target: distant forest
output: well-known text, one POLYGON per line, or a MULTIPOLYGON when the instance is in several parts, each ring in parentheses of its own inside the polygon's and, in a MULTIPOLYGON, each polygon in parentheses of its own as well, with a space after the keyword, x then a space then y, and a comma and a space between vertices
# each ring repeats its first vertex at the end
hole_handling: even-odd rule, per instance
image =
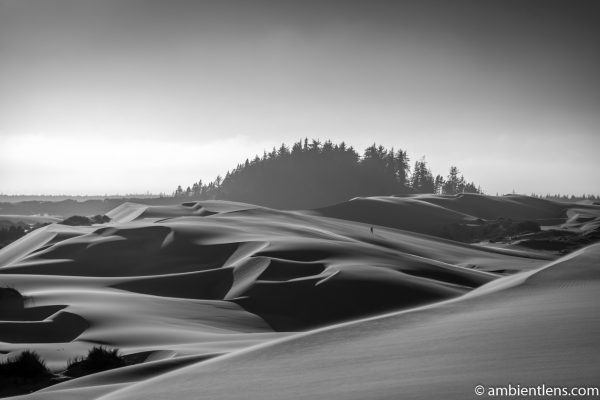
MULTIPOLYGON (((481 188, 474 183, 466 180, 455 165, 450 167, 446 176, 433 175, 424 158, 412 162, 405 151, 390 149, 375 145, 369 146, 361 157, 354 148, 343 143, 334 144, 330 141, 309 140, 305 139, 289 147, 283 144, 279 148, 247 160, 225 175, 224 179, 220 177, 209 183, 197 182, 186 188, 179 187, 169 195, 103 196, 64 196, 0 195, 0 215, 46 215, 66 217, 76 215, 89 216, 104 214, 125 202, 131 202, 150 205, 170 205, 192 200, 219 199, 237 201, 283 209, 306 209, 323 207, 361 196, 400 195, 417 193, 454 194, 466 192, 482 193, 481 188)), ((532 192, 531 196, 559 201, 573 202, 583 200, 595 204, 600 204, 600 195, 585 194, 581 196, 554 194, 539 195, 532 192)), ((11 237, 20 232, 5 230, 2 235, 11 237)), ((0 217, 0 231, 3 222, 0 217)))
POLYGON ((200 181, 186 188, 178 186, 174 193, 174 197, 188 197, 196 199, 219 199, 237 201, 277 208, 292 209, 319 207, 341 202, 353 197, 418 193, 454 194, 461 193, 482 193, 481 188, 474 183, 466 180, 455 166, 451 166, 447 176, 433 175, 424 158, 416 160, 413 165, 406 151, 390 149, 374 144, 368 147, 361 156, 354 148, 343 143, 335 144, 328 140, 324 142, 305 139, 295 143, 290 147, 284 144, 251 160, 247 159, 226 175, 206 184, 200 181))

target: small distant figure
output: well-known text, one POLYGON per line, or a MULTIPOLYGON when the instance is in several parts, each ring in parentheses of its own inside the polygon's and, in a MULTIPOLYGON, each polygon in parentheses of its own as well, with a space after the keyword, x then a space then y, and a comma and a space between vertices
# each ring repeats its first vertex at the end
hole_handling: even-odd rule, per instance
POLYGON ((374 234, 374 229, 372 225, 370 228, 370 233, 373 234, 374 234))

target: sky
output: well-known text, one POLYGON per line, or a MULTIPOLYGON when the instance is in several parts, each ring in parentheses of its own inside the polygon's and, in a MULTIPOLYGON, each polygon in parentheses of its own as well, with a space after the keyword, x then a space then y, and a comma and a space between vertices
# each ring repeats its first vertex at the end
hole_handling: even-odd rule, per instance
POLYGON ((446 175, 450 165, 456 165, 466 178, 480 184, 487 193, 600 193, 600 156, 600 1, 509 0, 319 1, 273 1, 25 0, 0 0, 0 194, 85 194, 170 193, 179 183, 185 187, 200 179, 207 182, 264 150, 305 137, 345 141, 361 152, 372 143, 406 150, 413 161, 425 157, 434 174, 446 175))

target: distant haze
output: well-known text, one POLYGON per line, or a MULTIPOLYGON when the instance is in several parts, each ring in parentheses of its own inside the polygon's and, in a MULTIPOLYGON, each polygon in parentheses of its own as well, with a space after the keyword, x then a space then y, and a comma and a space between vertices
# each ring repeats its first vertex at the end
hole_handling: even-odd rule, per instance
POLYGON ((345 141, 361 152, 373 142, 407 150, 413 161, 425 155, 434 173, 445 174, 452 163, 489 193, 600 193, 600 77, 600 1, 372 1, 162 1, 0 0, 0 193, 80 194, 170 192, 179 184, 186 186, 200 179, 208 181, 267 149, 305 137, 345 141))

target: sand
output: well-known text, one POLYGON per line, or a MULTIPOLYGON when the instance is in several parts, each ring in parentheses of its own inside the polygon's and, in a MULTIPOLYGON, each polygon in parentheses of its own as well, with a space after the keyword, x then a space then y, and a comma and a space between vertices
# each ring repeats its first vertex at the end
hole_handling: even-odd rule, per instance
POLYGON ((545 220, 558 219, 562 225, 593 226, 598 206, 575 207, 529 198, 451 197, 422 197, 357 199, 338 206, 345 214, 317 211, 280 211, 246 204, 212 201, 170 206, 123 205, 110 212, 111 223, 83 228, 51 224, 0 250, 0 285, 13 287, 27 297, 23 308, 0 318, 0 351, 7 357, 25 349, 37 350, 55 372, 65 368, 67 361, 98 344, 119 347, 125 354, 148 353, 147 362, 58 384, 24 397, 30 399, 228 398, 470 398, 475 384, 538 383, 592 384, 598 359, 599 307, 596 300, 600 283, 600 245, 593 245, 559 259, 551 253, 496 249, 454 242, 425 234, 443 221, 499 217, 545 220))
POLYGON ((460 399, 477 397, 472 393, 476 385, 538 385, 591 386, 597 384, 599 362, 600 306, 597 300, 600 284, 598 269, 600 245, 595 245, 562 262, 538 270, 522 282, 499 290, 486 292, 423 308, 332 327, 308 333, 187 368, 114 393, 105 399, 169 399, 176 391, 178 399, 208 398, 213 399, 279 399, 283 398, 372 399, 406 398, 423 399, 441 398, 460 399), (578 269, 574 275, 569 272, 572 267, 578 269))
POLYGON ((443 196, 427 195, 410 195, 399 197, 378 197, 356 198, 346 202, 312 211, 317 215, 332 217, 374 224, 433 235, 438 235, 444 226, 455 223, 476 223, 480 220, 495 220, 499 218, 509 219, 517 221, 532 220, 544 225, 558 225, 567 221, 568 217, 577 212, 597 212, 598 206, 561 202, 518 195, 509 195, 500 197, 471 194, 461 194, 454 196, 443 196))

